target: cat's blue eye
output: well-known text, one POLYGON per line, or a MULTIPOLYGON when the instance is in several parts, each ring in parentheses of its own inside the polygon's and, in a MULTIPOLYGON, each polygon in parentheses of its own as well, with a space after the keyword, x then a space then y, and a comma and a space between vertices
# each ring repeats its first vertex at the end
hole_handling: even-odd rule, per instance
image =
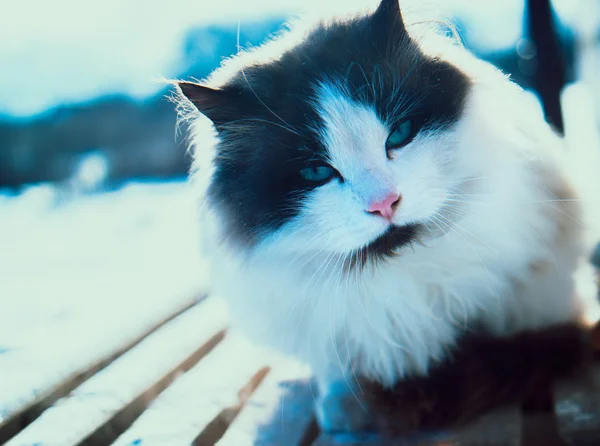
POLYGON ((410 142, 414 136, 414 125, 413 121, 409 120, 405 120, 398 125, 390 134, 386 142, 386 150, 401 148, 410 142))
POLYGON ((321 164, 305 168, 300 170, 300 174, 303 179, 310 182, 315 183, 325 183, 337 176, 337 171, 330 166, 321 164))

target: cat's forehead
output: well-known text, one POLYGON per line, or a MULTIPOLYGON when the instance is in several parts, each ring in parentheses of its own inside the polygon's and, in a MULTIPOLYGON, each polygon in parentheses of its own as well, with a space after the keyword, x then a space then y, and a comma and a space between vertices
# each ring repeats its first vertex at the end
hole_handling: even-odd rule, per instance
MULTIPOLYGON (((312 28, 301 42, 286 49, 266 63, 256 63, 251 57, 247 57, 248 65, 242 67, 226 82, 226 87, 240 88, 246 90, 250 89, 270 96, 283 95, 300 100, 316 94, 315 90, 323 81, 333 79, 344 82, 353 90, 389 83, 391 79, 409 71, 417 65, 424 66, 428 64, 432 67, 436 64, 430 61, 420 52, 417 44, 405 33, 397 35, 382 35, 381 31, 375 28, 367 16, 348 21, 338 21, 331 23, 322 23, 312 28)), ((270 59, 264 55, 279 49, 278 44, 268 44, 253 53, 257 60, 270 59)))

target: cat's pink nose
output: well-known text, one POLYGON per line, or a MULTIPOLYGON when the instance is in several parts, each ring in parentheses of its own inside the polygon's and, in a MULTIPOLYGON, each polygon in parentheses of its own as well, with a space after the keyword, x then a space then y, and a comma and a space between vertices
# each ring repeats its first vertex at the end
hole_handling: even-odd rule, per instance
POLYGON ((367 210, 367 212, 374 215, 378 215, 390 221, 391 221, 399 204, 401 200, 401 196, 397 193, 393 193, 388 195, 382 200, 372 203, 367 210))

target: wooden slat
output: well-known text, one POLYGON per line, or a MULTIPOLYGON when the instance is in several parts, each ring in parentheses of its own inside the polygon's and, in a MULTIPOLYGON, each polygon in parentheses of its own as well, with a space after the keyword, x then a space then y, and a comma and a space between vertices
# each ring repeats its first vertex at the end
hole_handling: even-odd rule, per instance
POLYGON ((522 425, 522 418, 520 409, 517 406, 499 410, 484 415, 474 422, 463 428, 457 430, 451 434, 450 440, 462 446, 475 446, 480 445, 483 440, 491 446, 519 446, 521 441, 522 425))
POLYGON ((596 366, 590 373, 587 381, 582 380, 559 387, 555 392, 558 429, 567 440, 576 445, 600 445, 600 366, 596 366))
POLYGON ((457 446, 460 444, 447 439, 437 439, 430 437, 423 436, 410 438, 385 438, 378 434, 374 433, 359 433, 357 434, 321 434, 314 444, 316 446, 407 446, 457 446))
POLYGON ((36 398, 20 410, 4 420, 0 424, 0 444, 3 444, 34 421, 47 408, 72 391, 82 383, 106 367, 167 323, 203 300, 206 296, 200 296, 189 300, 159 321, 127 341, 117 349, 110 353, 99 358, 84 368, 75 371, 65 380, 37 394, 36 398))
POLYGON ((166 324, 108 367, 78 387, 69 395, 47 410, 25 430, 11 440, 6 446, 41 445, 48 446, 59 445, 102 444, 115 433, 109 424, 117 414, 128 414, 131 422, 146 405, 152 397, 179 374, 192 366, 218 342, 226 325, 226 312, 223 303, 208 299, 166 324), (109 435, 101 441, 102 435, 109 435))
POLYGON ((210 354, 186 374, 182 376, 163 392, 147 410, 114 444, 120 446, 139 444, 146 446, 158 445, 187 446, 191 444, 208 445, 214 444, 237 414, 248 397, 260 382, 267 371, 268 358, 257 348, 240 338, 228 335, 210 354))
POLYGON ((310 382, 311 370, 293 363, 279 361, 261 384, 219 442, 217 446, 276 446, 280 445, 293 446, 299 446, 310 442, 317 433, 316 423, 314 417, 314 399, 315 385, 310 382))
POLYGON ((536 414, 524 416, 522 420, 522 432, 520 446, 570 446, 565 441, 558 430, 556 417, 552 412, 545 414, 536 414))
POLYGON ((484 444, 488 446, 520 446, 521 420, 519 409, 513 408, 494 412, 481 417, 469 425, 451 432, 427 435, 415 435, 408 437, 389 439, 375 433, 370 434, 321 434, 315 444, 317 446, 336 446, 340 445, 349 446, 436 446, 478 446, 484 444))

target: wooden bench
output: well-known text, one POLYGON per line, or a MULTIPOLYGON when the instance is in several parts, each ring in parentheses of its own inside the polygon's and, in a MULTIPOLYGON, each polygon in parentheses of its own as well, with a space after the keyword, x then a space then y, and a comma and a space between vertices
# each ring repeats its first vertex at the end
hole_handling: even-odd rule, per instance
POLYGON ((593 373, 588 383, 575 383, 557 390, 555 416, 525 417, 514 407, 484 416, 466 428, 431 439, 384 441, 376 435, 360 437, 345 435, 328 435, 320 433, 313 412, 316 389, 307 369, 272 355, 227 332, 227 314, 221 302, 206 297, 175 312, 127 344, 83 369, 74 371, 69 378, 43 391, 21 408, 8 415, 0 424, 0 443, 8 446, 85 445, 207 445, 232 446, 257 445, 431 445, 600 445, 600 368, 593 373))

